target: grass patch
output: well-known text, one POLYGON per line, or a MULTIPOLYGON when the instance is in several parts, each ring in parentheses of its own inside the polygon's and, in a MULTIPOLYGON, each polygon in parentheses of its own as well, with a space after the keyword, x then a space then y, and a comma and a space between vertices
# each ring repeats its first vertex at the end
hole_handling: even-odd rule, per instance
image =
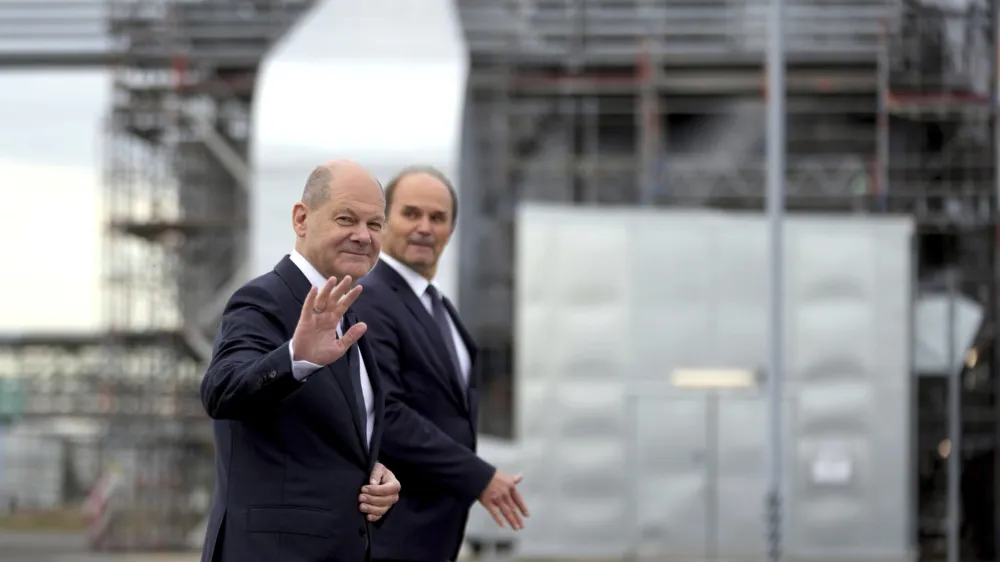
POLYGON ((10 514, 0 515, 0 531, 72 533, 85 531, 87 527, 87 519, 80 509, 64 508, 66 509, 38 510, 23 510, 10 514))

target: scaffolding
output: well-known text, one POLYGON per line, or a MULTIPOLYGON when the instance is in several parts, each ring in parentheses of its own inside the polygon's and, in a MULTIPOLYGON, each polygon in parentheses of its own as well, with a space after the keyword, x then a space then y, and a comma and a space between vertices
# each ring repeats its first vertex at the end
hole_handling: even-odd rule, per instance
POLYGON ((918 223, 919 280, 930 288, 949 275, 958 276, 960 293, 986 309, 984 325, 965 361, 957 404, 961 412, 961 443, 952 448, 946 432, 950 373, 921 378, 918 385, 918 456, 920 488, 918 526, 924 558, 940 556, 947 549, 946 497, 943 491, 947 456, 957 454, 963 466, 963 482, 978 481, 974 495, 963 490, 963 548, 981 559, 995 558, 996 508, 994 485, 994 459, 998 452, 998 370, 993 359, 997 350, 998 262, 998 155, 997 67, 995 14, 991 5, 972 2, 962 8, 941 8, 908 3, 901 19, 886 23, 878 68, 877 158, 875 196, 877 211, 910 213, 918 223))
POLYGON ((106 334, 10 337, 0 343, 0 366, 4 388, 0 396, 0 415, 23 422, 69 417, 96 422, 98 458, 120 483, 91 537, 96 550, 184 548, 205 512, 212 485, 210 428, 198 399, 198 389, 224 303, 243 279, 247 239, 248 139, 257 65, 271 45, 313 4, 312 0, 159 0, 155 1, 97 0, 90 2, 1 3, 5 28, 23 40, 15 47, 0 42, 0 65, 38 67, 92 65, 108 66, 113 78, 112 106, 106 122, 104 293, 106 334), (66 25, 81 43, 65 46, 66 25))
MULTIPOLYGON (((469 173, 463 179, 461 300, 482 347, 488 385, 484 429, 503 435, 509 434, 512 310, 514 209, 523 200, 609 205, 707 206, 762 209, 764 192, 764 60, 766 0, 699 0, 509 1, 457 0, 459 13, 472 57, 465 137, 469 173)), ((881 20, 898 17, 895 1, 861 0, 853 3, 789 1, 788 11, 789 168, 788 201, 791 209, 868 209, 876 143, 874 121, 881 20)))
MULTIPOLYGON (((470 172, 463 176, 463 248, 461 276, 462 309, 482 344, 486 383, 483 428, 488 432, 510 436, 514 206, 525 200, 592 205, 642 205, 762 210, 765 192, 764 140, 765 70, 762 66, 767 2, 755 0, 699 0, 509 1, 457 0, 472 60, 465 137, 470 172)), ((979 490, 992 485, 998 429, 997 370, 993 364, 998 300, 997 203, 997 99, 993 10, 972 3, 960 12, 896 0, 819 2, 788 2, 787 207, 801 212, 905 213, 917 222, 921 287, 937 286, 945 275, 957 271, 963 295, 986 308, 986 320, 963 376, 963 455, 972 471, 989 474, 979 490)), ((944 464, 939 451, 946 427, 943 377, 922 378, 919 395, 921 483, 938 490, 944 464)), ((977 554, 992 556, 994 493, 987 491, 988 507, 969 504, 966 509, 967 547, 977 554)), ((920 497, 921 555, 933 558, 943 541, 944 515, 940 498, 920 497)))
MULTIPOLYGON (((257 66, 271 44, 312 4, 308 0, 248 2, 219 1, 117 2, 109 10, 108 28, 114 44, 126 45, 113 72, 113 105, 109 119, 105 184, 108 221, 106 252, 108 347, 117 356, 121 345, 139 334, 161 334, 165 343, 149 355, 142 375, 148 380, 173 380, 189 396, 197 396, 201 375, 211 355, 212 341, 225 301, 245 278, 249 176, 247 161, 251 106, 257 66)), ((162 548, 183 546, 204 513, 204 500, 211 491, 211 439, 204 416, 197 420, 175 424, 149 423, 110 428, 108 441, 118 447, 116 460, 131 484, 109 530, 101 534, 102 548, 162 548)))

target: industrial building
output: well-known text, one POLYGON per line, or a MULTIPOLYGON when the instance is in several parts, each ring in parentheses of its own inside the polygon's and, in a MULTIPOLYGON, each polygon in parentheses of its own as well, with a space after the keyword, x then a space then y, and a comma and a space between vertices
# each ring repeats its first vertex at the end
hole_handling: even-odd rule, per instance
MULTIPOLYGON (((289 205, 314 163, 333 156, 369 158, 380 179, 413 160, 432 160, 457 179, 461 201, 460 231, 444 275, 481 347, 485 381, 482 429, 505 438, 512 433, 514 239, 517 203, 524 201, 569 203, 581 206, 760 209, 764 199, 764 0, 366 0, 181 0, 5 1, 0 3, 0 68, 109 67, 115 79, 106 140, 106 333, 83 336, 27 335, 5 337, 0 352, 0 415, 19 420, 87 419, 97 426, 96 456, 117 464, 128 479, 117 516, 105 522, 94 542, 98 548, 150 548, 182 545, 203 513, 202 493, 211 487, 211 443, 197 390, 219 315, 228 296, 287 242, 260 225, 289 205), (367 127, 389 138, 408 130, 412 152, 376 143, 363 150, 345 144, 367 127), (411 124, 401 116, 426 99, 456 100, 411 124), (315 131, 281 129, 282 116, 303 124, 308 106, 322 112, 315 131), (348 120, 359 108, 336 106, 342 100, 379 99, 366 122, 348 120), (395 84, 348 64, 351 57, 404 78, 395 84), (408 66, 450 79, 421 83, 408 66), (322 107, 314 86, 339 84, 322 107), (299 66, 325 65, 304 78, 299 66)), ((992 6, 972 1, 947 6, 900 0, 788 1, 788 207, 795 211, 912 215, 917 227, 915 254, 919 281, 938 287, 945 272, 958 271, 961 293, 985 312, 963 381, 963 457, 983 478, 983 497, 993 496, 993 463, 998 433, 996 348, 998 165, 996 18, 992 6)), ((919 520, 923 556, 935 557, 943 526, 941 445, 945 427, 944 376, 925 376, 917 384, 919 520)), ((967 538, 970 551, 992 558, 993 501, 965 507, 979 523, 967 538)))

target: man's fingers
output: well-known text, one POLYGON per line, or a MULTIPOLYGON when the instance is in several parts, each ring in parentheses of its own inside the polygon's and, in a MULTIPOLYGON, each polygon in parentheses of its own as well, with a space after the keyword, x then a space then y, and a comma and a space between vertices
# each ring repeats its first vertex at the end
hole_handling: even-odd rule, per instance
POLYGON ((398 494, 400 486, 398 481, 393 480, 385 483, 374 485, 367 485, 362 488, 362 493, 366 495, 379 496, 392 496, 398 494))
POLYGON ((527 509, 526 503, 521 495, 516 488, 511 491, 511 498, 517 507, 524 516, 529 516, 528 507, 527 509))
POLYGON ((374 515, 380 517, 386 513, 391 506, 380 506, 372 504, 365 503, 360 505, 360 510, 364 513, 374 515))
POLYGON ((507 497, 501 505, 501 511, 504 517, 510 524, 512 529, 519 530, 523 527, 523 522, 515 509, 514 509, 513 504, 507 497))
POLYGON ((353 282, 351 276, 346 276, 338 282, 331 289, 329 296, 329 300, 328 305, 333 307, 332 311, 341 316, 347 307, 340 308, 340 305, 343 299, 344 295, 348 293, 352 290, 351 286, 353 282))
POLYGON ((300 318, 304 319, 309 316, 314 314, 313 309, 316 305, 318 290, 315 286, 312 286, 309 291, 305 299, 302 311, 300 318))
POLYGON ((391 506, 397 501, 394 495, 381 496, 363 495, 360 504, 386 509, 391 506))
POLYGON ((502 528, 507 527, 500 515, 498 508, 494 505, 488 505, 487 509, 497 525, 502 528))
POLYGON ((359 322, 351 326, 351 327, 339 340, 343 345, 345 350, 346 349, 355 344, 365 333, 367 329, 367 325, 363 322, 359 322))
MULTIPOLYGON (((336 300, 331 299, 331 302, 335 302, 335 310, 339 317, 343 315, 357 299, 363 291, 363 286, 358 284, 342 295, 335 293, 336 300)), ((351 277, 347 276, 344 281, 349 281, 351 277)))
POLYGON ((515 485, 519 484, 523 479, 523 475, 519 474, 513 477, 512 480, 515 485))
POLYGON ((315 313, 316 311, 327 312, 327 307, 336 303, 336 299, 331 299, 331 291, 333 291, 337 285, 337 281, 335 277, 330 277, 319 291, 313 306, 315 310, 309 309, 315 313))

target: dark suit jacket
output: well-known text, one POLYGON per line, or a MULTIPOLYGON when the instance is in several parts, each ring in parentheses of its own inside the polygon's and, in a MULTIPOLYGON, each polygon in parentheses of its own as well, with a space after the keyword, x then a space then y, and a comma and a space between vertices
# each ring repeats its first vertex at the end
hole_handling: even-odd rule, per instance
MULTIPOLYGON (((373 557, 381 559, 438 562, 455 559, 462 541, 469 510, 495 473, 496 469, 475 455, 478 401, 475 377, 471 375, 468 391, 462 388, 439 331, 430 315, 405 281, 392 267, 380 260, 372 271, 361 280, 364 290, 354 307, 360 319, 368 325, 366 336, 370 339, 386 395, 385 430, 379 459, 396 474, 402 484, 400 499, 393 509, 393 517, 373 534, 373 557)), ((455 310, 445 302, 475 365, 476 345, 463 327, 455 310)))
POLYGON ((368 554, 370 527, 359 507, 360 489, 367 483, 379 450, 383 428, 384 400, 377 367, 366 336, 358 344, 373 387, 375 420, 369 452, 364 441, 364 420, 355 399, 356 385, 350 378, 346 357, 320 369, 303 382, 294 380, 288 344, 296 328, 303 301, 312 284, 287 256, 270 272, 254 279, 235 292, 226 307, 218 331, 212 360, 201 384, 202 403, 213 421, 216 446, 216 482, 202 562, 363 562, 368 554))

